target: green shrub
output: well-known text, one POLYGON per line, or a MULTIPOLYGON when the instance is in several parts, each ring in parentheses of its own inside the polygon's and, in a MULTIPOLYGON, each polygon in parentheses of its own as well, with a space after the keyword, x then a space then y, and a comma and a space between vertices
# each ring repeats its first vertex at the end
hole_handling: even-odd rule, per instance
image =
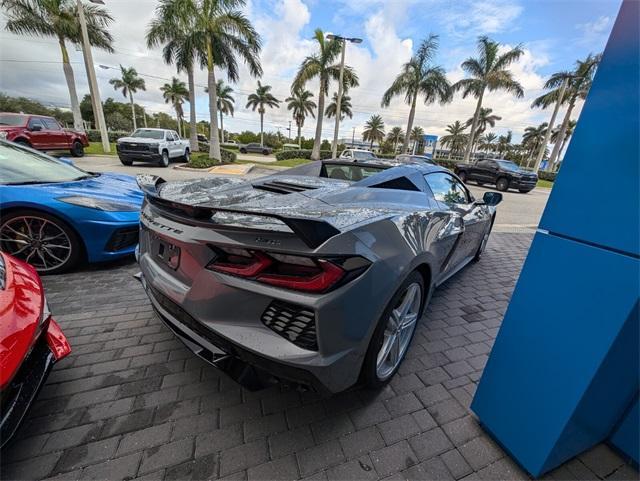
MULTIPOLYGON (((297 150, 281 151, 276 154, 276 158, 278 161, 297 158, 300 159, 311 159, 312 150, 302 149, 304 150, 297 150)), ((330 150, 320 150, 320 157, 322 160, 331 158, 332 154, 330 150)))
POLYGON ((555 172, 551 172, 539 170, 537 174, 539 179, 548 181, 553 182, 555 181, 557 173, 555 172))
POLYGON ((456 166, 459 162, 455 160, 449 159, 435 159, 435 162, 439 165, 448 169, 452 171, 454 171, 456 166))
MULTIPOLYGON (((113 143, 119 138, 124 137, 130 135, 130 132, 118 131, 108 131, 109 142, 113 143)), ((89 142, 101 142, 100 130, 87 130, 86 132, 88 136, 89 142)))
MULTIPOLYGON (((191 155, 190 162, 186 165, 189 167, 202 169, 206 168, 210 168, 221 164, 221 162, 215 159, 209 159, 208 152, 198 152, 191 155)), ((230 163, 235 162, 237 157, 235 153, 222 148, 221 151, 222 163, 230 163)))

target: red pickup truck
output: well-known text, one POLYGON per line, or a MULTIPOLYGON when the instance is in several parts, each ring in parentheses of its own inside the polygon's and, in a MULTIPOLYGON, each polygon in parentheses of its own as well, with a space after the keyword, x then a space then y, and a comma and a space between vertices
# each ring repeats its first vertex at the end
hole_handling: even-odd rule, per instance
POLYGON ((63 128, 55 118, 46 116, 10 113, 0 113, 0 138, 44 151, 58 151, 63 150, 68 151, 75 157, 80 157, 84 155, 84 148, 89 145, 87 133, 63 128))

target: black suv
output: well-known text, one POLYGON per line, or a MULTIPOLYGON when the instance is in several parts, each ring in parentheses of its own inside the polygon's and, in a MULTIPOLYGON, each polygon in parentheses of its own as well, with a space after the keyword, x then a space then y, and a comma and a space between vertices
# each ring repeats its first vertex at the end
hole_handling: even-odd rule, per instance
POLYGON ((248 143, 250 144, 241 145, 239 148, 239 152, 244 154, 247 153, 261 153, 264 155, 268 155, 272 153, 273 149, 266 146, 262 146, 258 143, 248 143))
POLYGON ((494 184, 499 191, 506 191, 510 188, 516 189, 523 193, 527 193, 535 188, 538 178, 536 174, 522 169, 512 161, 496 159, 482 159, 473 164, 457 164, 455 170, 459 178, 465 183, 472 180, 478 183, 478 185, 489 184, 494 184))

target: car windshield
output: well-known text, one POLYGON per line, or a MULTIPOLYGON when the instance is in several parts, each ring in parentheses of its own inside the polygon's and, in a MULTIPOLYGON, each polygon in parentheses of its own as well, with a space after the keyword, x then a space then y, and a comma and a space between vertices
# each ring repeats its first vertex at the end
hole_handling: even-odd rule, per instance
POLYGON ((377 159, 377 158, 372 152, 362 151, 353 151, 354 158, 357 160, 366 160, 377 159))
POLYGON ((356 182, 385 170, 386 166, 364 165, 360 165, 353 163, 344 164, 340 163, 332 164, 328 163, 324 163, 320 176, 334 179, 352 181, 356 182))
POLYGON ((136 138, 143 138, 160 140, 164 139, 164 131, 155 130, 147 129, 138 129, 130 136, 136 138))
POLYGON ((47 155, 33 152, 18 146, 0 142, 0 185, 25 185, 32 184, 65 182, 84 179, 93 175, 47 155))
POLYGON ((27 116, 23 115, 15 114, 0 114, 0 125, 11 126, 22 126, 26 125, 27 121, 27 116))
POLYGON ((519 171, 520 167, 516 164, 512 162, 508 161, 497 161, 501 168, 511 171, 519 171))

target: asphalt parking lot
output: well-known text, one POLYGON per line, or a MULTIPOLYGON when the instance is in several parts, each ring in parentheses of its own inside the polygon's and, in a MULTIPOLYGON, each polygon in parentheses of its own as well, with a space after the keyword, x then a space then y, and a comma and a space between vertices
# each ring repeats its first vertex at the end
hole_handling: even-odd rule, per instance
MULTIPOLYGON (((391 383, 380 392, 354 390, 328 398, 277 386, 258 392, 248 392, 183 347, 153 313, 144 292, 132 275, 138 270, 132 259, 113 264, 93 267, 74 273, 43 278, 52 310, 73 346, 73 353, 56 366, 11 448, 2 453, 1 479, 143 479, 148 480, 221 479, 248 480, 421 479, 446 480, 457 479, 529 479, 524 472, 484 433, 468 409, 532 238, 528 233, 494 233, 485 255, 479 263, 471 265, 438 289, 419 326, 405 361, 391 383)), ((546 479, 637 479, 639 474, 603 444, 547 474, 546 479)))
MULTIPOLYGON (((537 188, 528 194, 521 194, 515 191, 504 192, 504 202, 499 206, 498 214, 494 228, 496 232, 533 232, 537 226, 549 196, 550 189, 537 188)), ((116 172, 134 175, 141 173, 148 173, 161 176, 167 180, 181 180, 212 174, 174 169, 181 164, 172 163, 168 168, 142 163, 135 163, 132 167, 123 166, 117 157, 99 156, 89 156, 74 160, 77 166, 86 170, 96 172, 116 172)), ((274 171, 256 163, 256 167, 252 169, 246 177, 250 179, 272 174, 274 171)), ((490 189, 486 187, 479 187, 474 184, 469 185, 474 196, 481 198, 484 193, 490 189)))

